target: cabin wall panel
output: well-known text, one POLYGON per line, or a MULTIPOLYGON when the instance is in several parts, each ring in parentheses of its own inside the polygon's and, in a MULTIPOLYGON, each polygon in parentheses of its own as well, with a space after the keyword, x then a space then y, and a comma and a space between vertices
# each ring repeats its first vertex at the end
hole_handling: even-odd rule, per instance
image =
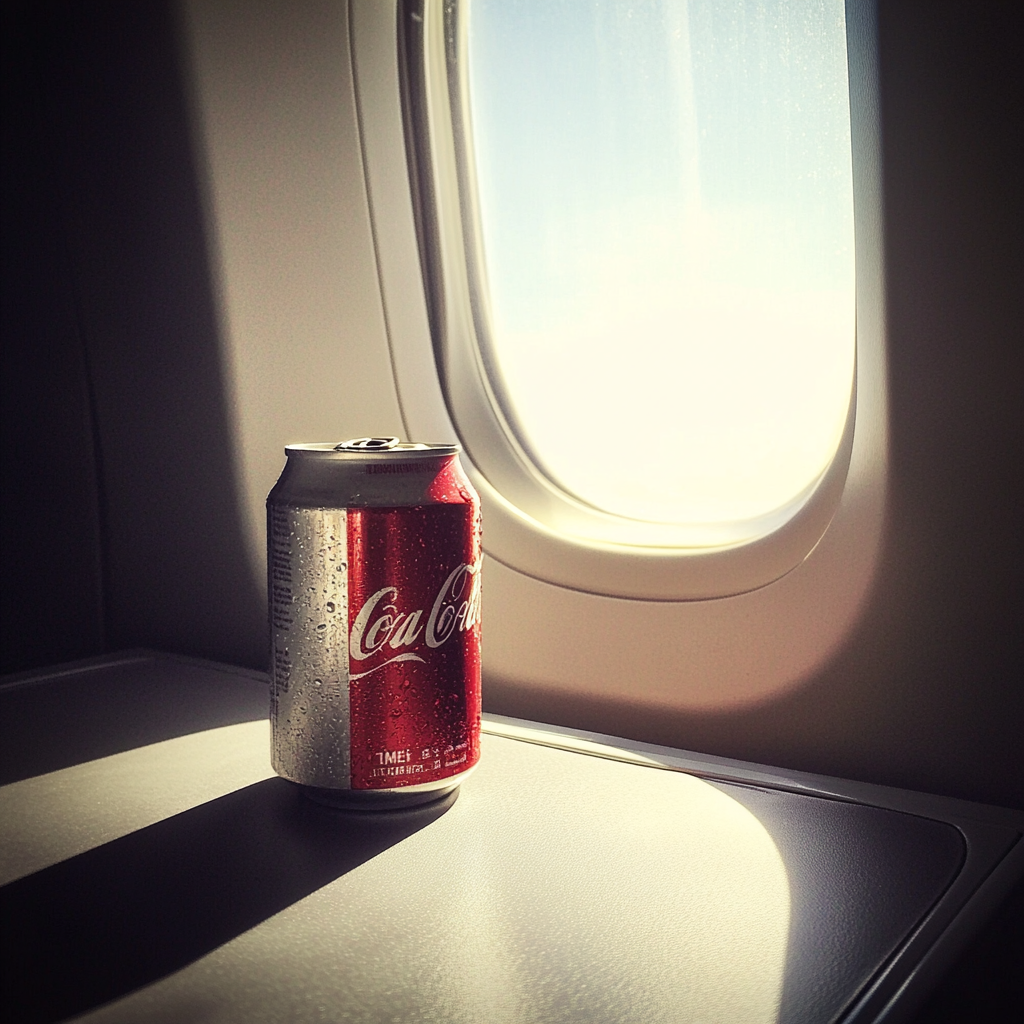
MULTIPOLYGON (((37 9, 43 109, 60 212, 39 221, 69 238, 67 272, 21 220, 25 276, 55 319, 61 372, 43 385, 45 345, 23 364, 24 396, 49 389, 50 398, 22 401, 24 437, 34 422, 85 504, 101 509, 108 636, 98 639, 97 603, 82 597, 82 639, 66 649, 52 638, 31 656, 55 661, 96 647, 144 644, 256 666, 265 662, 261 507, 287 442, 365 432, 402 432, 380 295, 351 81, 344 5, 196 3, 192 4, 43 4, 37 9), (98 452, 90 451, 87 405, 74 390, 90 379, 98 452), (60 409, 75 446, 54 449, 60 409), (249 25, 249 35, 230 33, 233 17, 249 25), (205 52, 190 35, 205 24, 205 52), (313 110, 300 110, 303 94, 316 98, 313 110), (262 85, 246 101, 244 81, 262 85)), ((650 674, 685 645, 665 631, 650 636, 651 659, 634 658, 625 695, 612 699, 515 666, 516 648, 530 649, 530 619, 485 586, 485 613, 505 650, 484 701, 495 711, 812 771, 1024 806, 1022 600, 1021 321, 1019 75, 1009 16, 997 5, 886 3, 880 9, 888 327, 889 475, 877 574, 845 639, 791 688, 744 707, 693 709, 650 674)), ((51 578, 69 593, 96 593, 95 543, 91 539, 51 578)), ((27 620, 44 623, 53 589, 19 568, 27 620)), ((746 672, 771 663, 789 632, 763 636, 746 672)), ((62 488, 42 478, 33 495, 58 504, 62 488)), ((29 526, 18 526, 16 542, 38 543, 29 526)), ((572 614, 551 628, 575 628, 572 614)))

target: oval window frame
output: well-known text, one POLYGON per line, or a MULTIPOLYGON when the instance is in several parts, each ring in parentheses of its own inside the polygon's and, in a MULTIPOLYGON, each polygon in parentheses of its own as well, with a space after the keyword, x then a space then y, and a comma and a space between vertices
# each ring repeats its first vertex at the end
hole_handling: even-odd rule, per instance
MULTIPOLYGON (((830 465, 805 491, 784 507, 756 521, 707 530, 695 541, 692 528, 624 521, 616 537, 616 517, 594 510, 557 489, 536 469, 503 416, 476 338, 483 292, 471 286, 474 272, 475 204, 460 183, 459 153, 464 128, 452 114, 451 89, 458 86, 457 48, 465 43, 444 18, 445 0, 399 3, 398 64, 402 77, 403 126, 427 315, 434 362, 428 369, 409 316, 396 296, 398 266, 392 245, 375 230, 396 380, 409 436, 434 440, 458 440, 465 446, 467 470, 483 499, 485 520, 484 548, 489 556, 520 573, 565 588, 604 596, 657 601, 690 601, 738 595, 767 586, 799 566, 823 538, 843 497, 855 439, 862 364, 861 274, 866 267, 875 285, 881 277, 880 249, 862 253, 861 238, 878 236, 876 203, 860 203, 865 193, 857 182, 858 121, 855 92, 851 81, 851 118, 854 132, 855 230, 857 241, 857 353, 845 430, 830 465)), ((361 105, 378 108, 366 87, 370 74, 357 68, 361 105)), ((870 95, 866 105, 869 151, 877 132, 870 95)), ((375 132, 376 117, 361 119, 365 130, 375 132)), ((384 206, 371 194, 372 209, 384 206)))

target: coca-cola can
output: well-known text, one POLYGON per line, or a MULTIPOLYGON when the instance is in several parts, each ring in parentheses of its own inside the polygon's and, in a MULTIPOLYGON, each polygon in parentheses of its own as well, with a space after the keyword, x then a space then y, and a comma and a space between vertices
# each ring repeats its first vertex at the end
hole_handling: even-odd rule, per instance
POLYGON ((278 774, 302 786, 312 798, 344 807, 406 807, 438 798, 458 786, 478 762, 480 747, 480 501, 459 464, 459 445, 428 445, 375 437, 332 443, 288 445, 286 466, 268 498, 268 574, 271 663, 272 764, 278 774))

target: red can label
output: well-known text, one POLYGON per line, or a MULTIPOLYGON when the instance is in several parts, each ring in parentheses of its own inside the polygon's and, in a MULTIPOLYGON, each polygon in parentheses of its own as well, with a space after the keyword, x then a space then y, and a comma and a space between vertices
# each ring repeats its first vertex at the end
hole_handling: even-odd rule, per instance
POLYGON ((284 777, 309 786, 337 789, 391 789, 439 782, 465 772, 478 761, 481 702, 479 505, 452 486, 432 495, 439 500, 421 506, 330 509, 271 504, 269 517, 270 595, 273 672, 271 707, 274 768, 284 777))
POLYGON ((413 508, 369 508, 348 510, 349 683, 351 783, 352 789, 373 789, 434 782, 465 771, 479 759, 480 683, 480 552, 472 504, 437 504, 413 508))

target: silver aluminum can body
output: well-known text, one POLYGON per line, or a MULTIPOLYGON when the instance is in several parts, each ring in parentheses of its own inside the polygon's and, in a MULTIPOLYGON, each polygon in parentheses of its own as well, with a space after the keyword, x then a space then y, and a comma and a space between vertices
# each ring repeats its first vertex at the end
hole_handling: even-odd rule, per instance
POLYGON ((272 763, 278 774, 305 787, 309 796, 331 804, 369 808, 406 806, 435 799, 454 789, 478 763, 480 744, 480 501, 459 465, 458 446, 404 444, 393 438, 362 438, 350 442, 288 446, 286 467, 268 498, 268 586, 271 656, 272 763))

